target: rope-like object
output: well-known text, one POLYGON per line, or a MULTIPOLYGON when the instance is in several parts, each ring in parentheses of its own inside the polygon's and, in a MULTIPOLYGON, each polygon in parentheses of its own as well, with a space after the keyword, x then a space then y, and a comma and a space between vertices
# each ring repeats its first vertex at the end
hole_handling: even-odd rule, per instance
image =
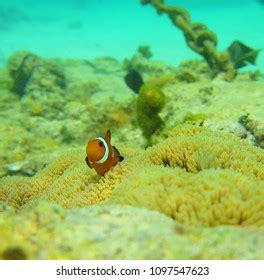
POLYGON ((166 13, 171 20, 173 24, 183 31, 184 36, 187 44, 190 48, 199 54, 203 56, 206 61, 213 72, 214 75, 221 72, 225 72, 224 80, 230 81, 234 79, 236 75, 236 71, 232 62, 230 61, 229 54, 227 51, 219 53, 216 49, 217 41, 217 36, 204 25, 200 23, 191 23, 189 13, 184 9, 178 7, 174 7, 166 5, 163 0, 140 0, 142 5, 152 4, 155 8, 159 14, 166 13))

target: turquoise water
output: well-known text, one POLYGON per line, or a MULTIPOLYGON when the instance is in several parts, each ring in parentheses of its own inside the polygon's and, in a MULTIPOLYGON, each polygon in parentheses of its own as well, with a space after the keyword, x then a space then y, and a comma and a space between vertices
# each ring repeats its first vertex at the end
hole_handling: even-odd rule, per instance
MULTIPOLYGON (((139 45, 149 45, 154 53, 154 58, 162 60, 172 64, 177 64, 185 59, 199 57, 187 47, 180 31, 174 27, 166 16, 158 16, 152 6, 142 6, 139 0, 56 0, 53 1, 11 0, 6 3, 0 3, 0 63, 4 64, 8 56, 16 50, 28 50, 45 57, 72 58, 82 58, 87 59, 98 56, 113 56, 120 60, 131 56, 139 45)), ((264 5, 256 0, 218 0, 214 1, 208 0, 172 0, 165 3, 187 8, 191 15, 192 22, 203 22, 218 35, 218 50, 224 50, 232 41, 237 39, 254 48, 264 48, 264 40, 263 31, 264 5)), ((262 53, 258 59, 258 68, 264 70, 264 59, 262 53)))
MULTIPOLYGON (((174 66, 187 59, 202 59, 187 46, 181 31, 174 26, 165 14, 159 17, 152 6, 142 6, 139 0, 15 0, 0 0, 0 66, 4 66, 11 54, 23 50, 30 51, 40 57, 24 52, 12 55, 6 68, 0 68, 0 259, 193 259, 264 259, 264 174, 264 80, 259 82, 257 73, 238 74, 235 79, 232 71, 215 76, 217 69, 209 69, 201 63, 191 62, 177 68, 153 61, 158 59, 174 66), (140 45, 149 45, 154 55, 151 59, 141 54, 134 55, 140 45), (118 63, 113 59, 92 59, 99 56, 111 56, 121 61, 125 58, 133 58, 124 63, 118 63), (79 61, 60 61, 45 58, 88 59, 79 61), (112 145, 120 151, 120 155, 111 152, 112 145), (100 135, 107 139, 97 139, 100 135)), ((240 40, 253 48, 264 49, 263 27, 264 5, 256 0, 173 0, 165 2, 188 9, 193 23, 202 22, 218 35, 218 50, 223 51, 235 40, 240 40)), ((261 51, 256 65, 246 69, 260 69, 264 73, 264 55, 261 51)))

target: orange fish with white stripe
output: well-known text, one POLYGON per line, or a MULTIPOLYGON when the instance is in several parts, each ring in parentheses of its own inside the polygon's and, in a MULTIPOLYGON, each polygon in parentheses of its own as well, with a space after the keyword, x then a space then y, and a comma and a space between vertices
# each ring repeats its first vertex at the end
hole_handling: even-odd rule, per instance
POLYGON ((107 171, 108 171, 119 162, 120 162, 124 159, 123 155, 122 157, 116 147, 111 145, 111 134, 110 130, 107 130, 105 137, 98 137, 89 141, 88 142, 86 148, 86 155, 87 155, 85 159, 87 164, 90 168, 94 168, 98 175, 104 176, 107 171))

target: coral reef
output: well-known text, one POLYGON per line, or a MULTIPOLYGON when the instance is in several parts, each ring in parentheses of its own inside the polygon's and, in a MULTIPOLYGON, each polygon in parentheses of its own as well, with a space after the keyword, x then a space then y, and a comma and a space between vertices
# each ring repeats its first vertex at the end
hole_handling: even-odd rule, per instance
POLYGON ((66 61, 46 60, 28 52, 14 54, 9 60, 10 62, 6 68, 0 70, 0 114, 1 118, 0 141, 1 152, 0 157, 0 176, 19 174, 26 176, 31 176, 60 154, 69 149, 69 143, 73 147, 84 145, 88 139, 96 136, 106 129, 112 129, 115 141, 125 141, 128 137, 140 144, 140 132, 129 128, 136 123, 134 98, 124 84, 118 73, 123 73, 122 64, 113 59, 103 58, 92 61, 66 61), (59 69, 63 78, 64 87, 58 83, 60 75, 55 72, 59 69), (14 92, 14 84, 18 85, 18 91, 14 92), (22 63, 22 59, 28 56, 27 62, 22 63), (26 81, 22 87, 20 81, 26 81), (22 78, 23 74, 30 79, 22 78), (42 66, 36 65, 43 62, 42 66))
POLYGON ((128 206, 113 205, 109 206, 95 206, 88 208, 71 209, 65 210, 55 205, 43 202, 33 207, 30 211, 22 211, 16 214, 7 211, 0 215, 1 236, 5 241, 0 250, 0 259, 246 259, 263 258, 263 253, 259 248, 263 247, 263 232, 237 228, 224 227, 210 228, 191 228, 183 227, 167 217, 157 212, 128 206))
POLYGON ((263 185, 264 175, 264 154, 262 150, 254 148, 228 135, 222 135, 191 126, 185 126, 172 131, 168 139, 148 150, 148 155, 143 158, 150 158, 151 166, 145 162, 143 167, 137 168, 137 176, 133 178, 127 175, 125 180, 114 190, 109 203, 120 203, 147 208, 159 211, 173 218, 182 224, 212 226, 227 224, 247 226, 251 224, 263 227, 264 223, 262 210, 264 206, 262 202, 264 193, 263 185))
POLYGON ((261 145, 261 133, 262 121, 264 117, 264 113, 260 104, 264 102, 263 89, 263 81, 256 81, 252 82, 249 73, 239 74, 235 80, 231 83, 223 82, 220 77, 213 80, 208 80, 207 69, 203 63, 192 62, 189 69, 186 65, 182 65, 178 70, 175 80, 165 85, 162 89, 168 101, 160 114, 161 119, 165 122, 165 131, 170 129, 178 124, 189 122, 209 128, 212 130, 229 132, 249 141, 254 145, 261 145), (250 114, 250 119, 254 120, 255 129, 248 129, 246 125, 242 125, 239 120, 243 116, 250 114), (182 72, 185 72, 185 68, 198 78, 196 82, 191 82, 179 79, 182 72))
POLYGON ((88 61, 78 60, 50 61, 25 51, 26 59, 23 63, 23 55, 16 54, 10 61, 8 68, 0 69, 0 177, 0 208, 0 239, 5 241, 0 250, 0 259, 229 259, 263 259, 264 231, 263 203, 264 199, 264 158, 262 146, 263 94, 263 81, 259 81, 254 73, 239 73, 231 84, 222 80, 221 75, 211 79, 210 70, 206 62, 194 61, 183 62, 177 69, 167 65, 155 68, 156 62, 137 53, 137 65, 141 66, 146 83, 141 87, 139 95, 132 93, 123 82, 126 71, 123 64, 112 58, 106 57, 88 61), (85 144, 87 140, 98 136, 107 129, 111 129, 114 142, 126 158, 103 177, 99 176, 85 164, 85 144), (152 127, 157 133, 151 135, 151 146, 145 151, 142 131, 153 132, 152 127), (154 118, 146 120, 149 125, 138 128, 138 119, 147 112, 154 118), (19 90, 13 91, 19 75, 24 78, 25 85, 17 83, 19 90))
POLYGON ((57 64, 52 61, 45 60, 31 53, 25 51, 13 54, 9 59, 8 64, 8 68, 10 75, 13 79, 13 84, 12 91, 16 92, 21 98, 25 95, 33 94, 34 92, 43 93, 49 93, 54 92, 65 89, 65 79, 64 75, 62 71, 57 64))
POLYGON ((248 114, 247 114, 240 117, 239 121, 254 137, 255 143, 262 148, 264 148, 264 123, 262 119, 255 119, 251 116, 248 114))
POLYGON ((123 61, 123 67, 126 71, 135 70, 142 74, 145 78, 149 78, 153 77, 157 78, 161 76, 161 75, 165 75, 170 74, 175 72, 175 68, 173 66, 167 65, 164 62, 150 59, 150 53, 149 49, 145 47, 146 48, 139 47, 136 53, 130 58, 128 58, 123 61))
MULTIPOLYGON (((111 129, 115 143, 131 143, 142 147, 146 144, 138 125, 136 113, 137 96, 130 91, 124 83, 123 78, 126 72, 122 63, 108 57, 88 61, 76 60, 59 61, 54 60, 51 64, 57 69, 62 69, 66 88, 60 88, 56 83, 51 87, 41 86, 37 79, 33 84, 28 82, 32 90, 21 98, 19 94, 12 91, 16 74, 10 75, 10 70, 19 68, 10 66, 0 70, 0 115, 1 119, 0 140, 0 177, 7 175, 20 174, 26 176, 31 176, 60 154, 68 150, 70 144, 72 148, 85 144, 87 139, 95 137, 107 129, 111 129)), ((154 68, 156 60, 148 60, 150 68, 143 70, 144 79, 149 86, 162 90, 167 101, 162 110, 158 113, 159 117, 165 125, 164 132, 181 123, 189 122, 208 127, 212 130, 224 130, 261 146, 260 135, 256 138, 254 134, 261 135, 261 121, 264 117, 260 104, 263 104, 263 82, 259 80, 252 82, 251 73, 240 73, 232 83, 226 83, 219 78, 211 80, 210 71, 205 62, 195 61, 185 61, 176 69, 163 63, 162 72, 154 68), (249 129, 239 123, 239 119, 246 114, 250 114, 250 118, 258 123, 255 130, 249 129)), ((22 65, 18 54, 13 57, 13 65, 22 65)), ((159 141, 160 136, 153 133, 151 142, 155 143, 159 141)), ((29 61, 36 57, 42 61, 43 59, 31 54, 29 61)), ((142 56, 138 61, 144 65, 145 60, 142 56)), ((25 66, 23 72, 27 73, 25 66)))
POLYGON ((189 47, 196 52, 202 56, 203 56, 206 61, 212 70, 214 74, 221 72, 225 72, 225 80, 230 81, 234 79, 236 74, 236 70, 229 57, 229 53, 225 52, 219 53, 216 51, 217 39, 216 35, 211 31, 203 24, 199 23, 190 23, 190 17, 187 11, 183 9, 178 7, 174 7, 166 5, 163 0, 140 0, 143 5, 149 4, 153 5, 156 10, 160 14, 164 13, 168 15, 173 24, 183 31, 186 42, 189 47))
MULTIPOLYGON (((110 197, 113 189, 117 190, 124 179, 126 182, 123 186, 128 185, 128 181, 134 182, 133 176, 140 178, 135 170, 139 170, 143 173, 144 168, 151 170, 151 166, 155 169, 161 168, 161 175, 168 169, 176 173, 185 171, 187 177, 197 173, 202 173, 206 170, 214 170, 219 168, 231 170, 230 177, 232 178, 232 172, 241 173, 241 176, 246 176, 253 181, 256 185, 261 183, 264 179, 263 167, 264 161, 262 150, 251 146, 242 140, 228 134, 219 134, 203 128, 190 125, 185 125, 171 131, 168 138, 144 152, 138 152, 132 157, 127 156, 126 149, 124 151, 124 157, 129 158, 117 166, 114 170, 98 181, 98 178, 93 171, 88 169, 83 158, 83 151, 77 150, 62 156, 32 178, 8 177, 2 179, 0 187, 0 201, 7 202, 14 207, 20 207, 34 200, 37 201, 42 197, 42 199, 57 203, 66 208, 77 206, 87 206, 98 203, 110 197)), ((175 178, 175 184, 171 185, 175 187, 177 180, 181 180, 181 176, 175 178)), ((122 196, 125 200, 127 196, 122 195, 122 196)))
POLYGON ((122 148, 127 159, 119 164, 104 177, 100 178, 87 167, 83 158, 83 150, 74 150, 50 164, 33 178, 9 177, 0 180, 0 200, 1 204, 0 221, 1 229, 0 238, 6 240, 4 247, 0 251, 0 258, 45 258, 59 258, 126 259, 133 258, 142 259, 191 258, 195 259, 214 258, 226 259, 263 258, 263 253, 259 248, 263 248, 264 213, 264 153, 262 149, 254 147, 232 135, 216 132, 200 127, 187 125, 177 127, 169 133, 168 138, 145 151, 122 148), (208 250, 208 241, 215 243, 219 250, 208 250), (29 238, 35 231, 39 232, 37 238, 29 238), (12 225, 16 225, 16 232, 11 234, 12 225), (71 242, 74 237, 77 243, 72 246, 71 242), (153 246, 143 246, 142 242, 151 244, 153 246), (133 240, 131 244, 127 247, 128 240, 133 240), (111 239, 120 241, 112 244, 111 239), (158 239, 158 243, 150 241, 158 239), (65 210, 59 207, 72 209, 65 210))

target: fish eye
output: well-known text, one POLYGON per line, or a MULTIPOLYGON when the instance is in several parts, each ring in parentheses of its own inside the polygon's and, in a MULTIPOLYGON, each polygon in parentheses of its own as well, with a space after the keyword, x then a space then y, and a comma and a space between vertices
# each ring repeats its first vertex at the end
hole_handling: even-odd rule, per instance
POLYGON ((101 141, 99 141, 99 146, 102 147, 103 147, 103 142, 101 141))

